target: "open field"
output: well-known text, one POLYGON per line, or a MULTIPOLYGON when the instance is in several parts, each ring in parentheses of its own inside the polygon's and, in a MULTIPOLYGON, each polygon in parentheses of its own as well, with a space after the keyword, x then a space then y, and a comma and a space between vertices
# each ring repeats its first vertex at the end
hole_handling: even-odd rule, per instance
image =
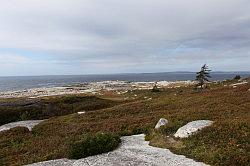
MULTIPOLYGON (((27 119, 40 119, 49 118, 38 125, 30 132, 25 128, 15 128, 8 131, 0 132, 0 165, 19 165, 59 158, 69 157, 69 148, 72 143, 81 138, 85 133, 108 132, 120 135, 127 135, 143 133, 147 133, 147 138, 154 146, 170 148, 173 152, 185 155, 196 160, 200 161, 213 165, 249 165, 250 159, 249 147, 250 121, 250 83, 234 86, 227 86, 233 83, 233 80, 228 82, 216 83, 211 84, 208 89, 202 92, 197 92, 193 90, 193 86, 176 88, 162 89, 158 92, 153 92, 149 90, 134 90, 120 95, 110 92, 101 96, 93 97, 50 97, 31 100, 36 101, 35 105, 20 105, 20 99, 1 99, 1 104, 0 111, 1 117, 12 117, 8 122, 16 121, 23 117, 27 119), (196 135, 185 139, 174 139, 171 135, 181 126, 192 120, 205 119, 214 121, 213 125, 204 129, 196 135), (154 126, 161 117, 163 117, 169 120, 170 124, 160 129, 160 131, 154 131, 154 126), (33 117, 29 115, 38 110, 41 111, 33 117), (79 115, 75 113, 79 111, 86 111, 86 113, 79 115), (25 111, 29 111, 27 115, 21 116, 25 111)), ((1 124, 6 123, 5 118, 2 118, 1 124)))

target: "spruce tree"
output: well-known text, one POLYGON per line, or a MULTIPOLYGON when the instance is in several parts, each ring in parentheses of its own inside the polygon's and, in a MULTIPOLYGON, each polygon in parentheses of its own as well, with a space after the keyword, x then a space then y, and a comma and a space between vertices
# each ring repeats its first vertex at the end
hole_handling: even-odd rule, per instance
POLYGON ((197 87, 200 87, 202 89, 204 88, 204 84, 207 82, 209 82, 209 78, 211 78, 210 73, 209 73, 211 70, 210 71, 208 67, 205 63, 201 68, 201 69, 200 71, 196 73, 196 79, 198 82, 197 87))
POLYGON ((160 91, 157 86, 157 82, 156 81, 153 87, 152 92, 159 92, 160 91))

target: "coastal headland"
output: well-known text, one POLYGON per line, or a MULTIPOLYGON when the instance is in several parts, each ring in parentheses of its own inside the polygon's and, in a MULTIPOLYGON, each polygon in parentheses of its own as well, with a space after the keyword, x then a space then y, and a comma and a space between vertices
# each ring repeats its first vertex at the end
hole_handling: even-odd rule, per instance
MULTIPOLYGON (((143 163, 161 165, 165 163, 172 165, 186 165, 190 163, 200 165, 249 165, 249 155, 248 151, 249 143, 250 126, 249 122, 250 90, 249 78, 245 79, 209 82, 203 90, 194 89, 196 82, 186 81, 169 82, 165 81, 157 82, 136 82, 114 81, 96 82, 85 84, 70 85, 62 87, 41 88, 0 93, 0 122, 1 126, 0 137, 0 165, 23 165, 35 163, 34 165, 57 164, 73 165, 99 162, 97 164, 105 166, 105 162, 113 164, 118 163, 122 164, 143 163), (105 148, 96 155, 76 160, 71 160, 72 145, 82 143, 83 148, 90 148, 88 140, 83 141, 87 134, 91 139, 102 141, 99 135, 106 134, 111 135, 105 139, 113 140, 113 137, 119 137, 122 141, 118 147, 113 147, 114 151, 106 153, 105 148), (157 156, 158 161, 154 161, 152 156, 157 156), (135 148, 129 144, 134 142, 135 148), (147 156, 151 157, 151 161, 147 160, 147 156), (155 127, 160 121, 160 127, 155 127), (119 154, 117 158, 111 156, 119 154), (154 85, 158 85, 155 91, 154 85), (132 157, 137 155, 141 157, 132 157)), ((115 145, 110 142, 106 145, 115 145)), ((91 145, 96 142, 92 140, 91 145)))

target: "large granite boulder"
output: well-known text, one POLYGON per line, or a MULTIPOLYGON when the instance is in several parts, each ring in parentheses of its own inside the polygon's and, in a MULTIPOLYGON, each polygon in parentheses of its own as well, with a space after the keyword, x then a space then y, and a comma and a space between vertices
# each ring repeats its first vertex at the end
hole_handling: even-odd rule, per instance
POLYGON ((182 138, 186 138, 200 130, 205 127, 210 126, 213 122, 214 121, 206 120, 196 120, 198 121, 194 121, 190 122, 177 130, 177 132, 173 135, 176 137, 182 138))

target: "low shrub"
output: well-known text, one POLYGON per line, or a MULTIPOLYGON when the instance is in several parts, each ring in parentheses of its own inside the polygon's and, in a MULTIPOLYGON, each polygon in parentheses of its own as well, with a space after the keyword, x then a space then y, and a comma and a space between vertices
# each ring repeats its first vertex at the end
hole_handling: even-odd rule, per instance
POLYGON ((159 87, 158 89, 157 85, 154 85, 153 90, 152 88, 152 92, 160 92, 159 87))
POLYGON ((103 153, 111 151, 118 147, 118 146, 121 141, 119 136, 107 133, 98 133, 96 134, 87 134, 83 136, 83 138, 75 142, 71 145, 69 157, 72 159, 77 159, 86 157, 103 153))
POLYGON ((233 78, 236 80, 242 79, 241 78, 241 76, 239 75, 237 75, 233 78))

